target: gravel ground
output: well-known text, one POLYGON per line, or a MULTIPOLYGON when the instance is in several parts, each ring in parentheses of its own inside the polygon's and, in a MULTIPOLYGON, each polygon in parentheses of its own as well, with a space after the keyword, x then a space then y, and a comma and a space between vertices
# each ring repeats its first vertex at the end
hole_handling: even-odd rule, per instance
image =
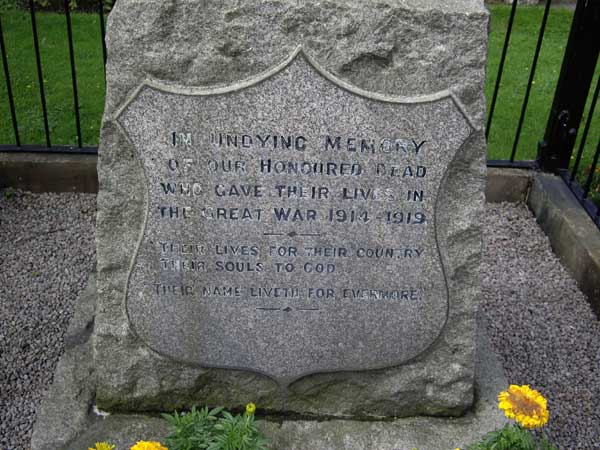
MULTIPOLYGON (((484 311, 487 316, 491 338, 503 361, 509 381, 516 384, 530 384, 548 397, 551 419, 545 433, 562 449, 600 449, 600 322, 596 319, 575 283, 553 255, 548 241, 525 206, 513 204, 488 205, 484 243, 486 256, 483 269, 484 311)), ((27 450, 36 410, 51 380, 56 363, 63 349, 63 337, 77 297, 94 265, 94 229, 95 195, 35 195, 19 192, 0 192, 0 450, 27 450)))
POLYGON ((28 450, 35 413, 51 381, 57 361, 64 348, 63 337, 72 314, 75 300, 85 285, 88 275, 95 265, 95 195, 69 194, 55 195, 49 194, 35 195, 0 189, 0 450, 28 450))
POLYGON ((501 205, 488 205, 484 246, 483 288, 484 292, 483 308, 488 319, 489 333, 496 349, 502 358, 508 380, 513 384, 529 384, 540 391, 548 400, 550 420, 545 432, 560 449, 600 449, 600 324, 576 284, 552 252, 549 241, 537 225, 532 213, 523 205, 506 203, 501 205))

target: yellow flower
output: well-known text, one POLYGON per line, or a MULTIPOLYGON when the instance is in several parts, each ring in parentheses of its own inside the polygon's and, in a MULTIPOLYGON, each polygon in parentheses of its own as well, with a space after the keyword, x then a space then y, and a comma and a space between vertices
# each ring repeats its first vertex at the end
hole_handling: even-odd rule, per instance
POLYGON ((93 448, 88 448, 88 450, 114 450, 115 448, 115 446, 110 444, 106 442, 97 442, 93 448))
POLYGON ((547 423, 549 418, 549 414, 546 400, 538 391, 531 389, 529 385, 518 386, 516 385, 510 385, 507 391, 500 392, 498 396, 499 408, 504 411, 506 417, 513 419, 518 423, 525 428, 535 428, 540 427, 547 423))
POLYGON ((246 414, 248 415, 252 415, 255 413, 256 409, 256 405, 253 403, 248 403, 246 406, 246 414))
POLYGON ((130 450, 168 450, 168 448, 163 446, 160 442, 152 441, 138 441, 135 445, 130 448, 130 450))

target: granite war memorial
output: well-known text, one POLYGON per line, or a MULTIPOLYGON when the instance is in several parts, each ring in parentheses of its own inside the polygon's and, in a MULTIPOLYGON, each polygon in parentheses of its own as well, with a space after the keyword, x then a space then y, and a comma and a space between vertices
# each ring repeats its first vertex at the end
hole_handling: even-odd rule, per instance
POLYGON ((97 292, 90 350, 96 408, 119 413, 169 411, 205 404, 239 408, 251 401, 268 414, 292 414, 304 418, 370 419, 419 416, 460 416, 472 408, 475 396, 477 347, 476 328, 485 175, 484 84, 488 17, 482 1, 290 2, 225 2, 119 0, 108 21, 107 93, 100 148, 97 235, 97 292))

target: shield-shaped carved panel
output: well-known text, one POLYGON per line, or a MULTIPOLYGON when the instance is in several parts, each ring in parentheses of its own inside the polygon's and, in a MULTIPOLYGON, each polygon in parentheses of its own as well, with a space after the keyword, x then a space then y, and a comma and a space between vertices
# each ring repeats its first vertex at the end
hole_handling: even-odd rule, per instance
POLYGON ((436 339, 445 325, 449 306, 448 289, 437 235, 436 206, 447 168, 474 128, 456 98, 449 91, 417 98, 396 98, 362 91, 335 78, 299 50, 285 62, 257 78, 236 85, 203 89, 164 85, 150 81, 143 84, 122 107, 115 118, 138 151, 147 183, 147 211, 129 278, 126 303, 131 327, 150 348, 167 357, 195 365, 257 371, 286 384, 309 373, 383 368, 400 364, 424 352, 436 339))

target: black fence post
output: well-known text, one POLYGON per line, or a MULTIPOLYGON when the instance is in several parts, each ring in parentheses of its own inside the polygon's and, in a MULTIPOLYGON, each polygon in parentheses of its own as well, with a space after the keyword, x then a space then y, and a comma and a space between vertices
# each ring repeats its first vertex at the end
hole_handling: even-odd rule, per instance
POLYGON ((557 173, 559 169, 567 169, 569 165, 593 76, 600 49, 600 0, 578 0, 557 86, 550 114, 543 141, 539 143, 538 154, 538 162, 541 170, 557 173))
POLYGON ((486 141, 488 138, 491 127, 499 90, 504 69, 505 62, 513 25, 517 9, 518 1, 513 1, 511 8, 508 24, 498 69, 492 99, 489 110, 485 133, 486 141))
POLYGON ((14 134, 16 147, 20 147, 21 145, 19 131, 13 94, 8 64, 7 51, 5 45, 2 28, 1 15, 0 16, 0 51, 3 65, 6 84, 7 93, 11 115, 14 134))
POLYGON ((33 40, 35 52, 40 96, 46 141, 46 147, 51 147, 50 129, 49 128, 44 82, 40 52, 39 42, 37 30, 35 5, 33 0, 29 0, 29 4, 31 20, 33 40))
POLYGON ((77 139, 77 144, 80 149, 82 146, 82 136, 80 120, 80 112, 78 94, 78 90, 76 72, 74 52, 72 26, 70 12, 70 4, 69 0, 64 0, 64 10, 66 19, 70 61, 72 83, 73 89, 74 109, 76 125, 77 139))

